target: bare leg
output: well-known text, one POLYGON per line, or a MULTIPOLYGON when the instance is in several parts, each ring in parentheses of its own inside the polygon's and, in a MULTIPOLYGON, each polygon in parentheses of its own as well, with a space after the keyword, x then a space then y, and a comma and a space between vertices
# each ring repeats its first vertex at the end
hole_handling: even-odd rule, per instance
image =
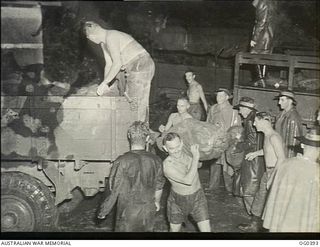
POLYGON ((181 228, 181 225, 183 224, 176 224, 170 223, 170 232, 179 232, 181 228))
POLYGON ((209 220, 205 220, 205 221, 198 222, 197 224, 199 228, 200 232, 211 232, 210 220, 209 222, 209 220))
POLYGON ((264 65, 258 65, 257 63, 256 67, 256 71, 258 75, 258 78, 256 82, 255 80, 254 86, 259 86, 260 83, 263 88, 265 87, 265 83, 264 79, 266 66, 264 65))

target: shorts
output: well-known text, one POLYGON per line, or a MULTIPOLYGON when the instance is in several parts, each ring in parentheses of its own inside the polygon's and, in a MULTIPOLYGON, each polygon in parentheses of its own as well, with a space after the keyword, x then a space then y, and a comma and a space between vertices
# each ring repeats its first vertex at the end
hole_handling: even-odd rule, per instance
POLYGON ((192 216, 192 217, 197 223, 202 221, 209 220, 207 201, 203 189, 201 188, 196 192, 190 195, 181 195, 171 190, 170 194, 168 198, 167 207, 168 221, 173 224, 180 224, 187 221, 188 214, 192 216))

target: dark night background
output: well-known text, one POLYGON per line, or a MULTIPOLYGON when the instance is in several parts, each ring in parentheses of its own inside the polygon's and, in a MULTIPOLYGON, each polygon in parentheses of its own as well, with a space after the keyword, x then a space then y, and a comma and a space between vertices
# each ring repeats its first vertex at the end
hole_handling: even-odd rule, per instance
MULTIPOLYGON (((94 20, 100 23, 103 27, 115 29, 129 33, 145 47, 156 61, 180 64, 204 66, 222 48, 228 49, 234 45, 244 52, 247 48, 255 18, 255 10, 250 1, 129 1, 125 2, 113 1, 62 1, 62 7, 43 7, 44 48, 46 71, 49 77, 54 80, 65 80, 72 84, 77 80, 79 73, 73 71, 78 69, 82 75, 82 81, 92 80, 96 76, 93 68, 100 67, 103 60, 99 51, 93 52, 96 48, 92 44, 88 44, 94 49, 88 49, 87 42, 80 33, 81 21, 86 20, 94 20), (157 37, 152 36, 157 21, 163 21, 167 16, 166 28, 159 33, 169 31, 177 36, 180 32, 192 33, 198 43, 194 45, 195 49, 189 52, 179 48, 177 44, 171 44, 160 48, 157 37), (87 58, 95 58, 100 56, 100 65, 94 65, 92 60, 87 58), (210 42, 215 42, 212 50, 206 50, 210 42), (225 41, 230 42, 226 46, 225 41)), ((277 1, 277 15, 276 19, 277 27, 275 37, 276 51, 281 52, 286 48, 319 51, 319 1, 277 1)), ((230 60, 229 64, 233 64, 234 51, 224 56, 230 60)), ((170 39, 170 34, 165 37, 170 39)))

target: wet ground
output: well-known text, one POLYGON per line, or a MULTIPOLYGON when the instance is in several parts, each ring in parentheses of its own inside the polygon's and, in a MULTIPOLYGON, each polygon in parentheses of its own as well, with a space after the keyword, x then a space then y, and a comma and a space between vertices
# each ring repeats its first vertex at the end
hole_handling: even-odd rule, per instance
MULTIPOLYGON (((209 172, 208 167, 204 166, 199 171, 202 184, 207 198, 210 218, 211 226, 213 232, 241 232, 236 226, 240 223, 249 221, 249 217, 246 212, 240 199, 229 194, 224 190, 223 185, 217 190, 212 191, 208 190, 209 172)), ((98 221, 96 218, 97 209, 104 195, 101 193, 93 198, 82 201, 76 209, 70 213, 61 215, 59 221, 60 230, 64 232, 111 232, 113 229, 113 222, 114 212, 107 216, 105 220, 98 221)), ((161 208, 157 215, 155 227, 155 232, 168 232, 169 226, 166 217, 166 201, 169 190, 169 185, 167 183, 162 196, 161 204, 161 208)), ((182 229, 183 232, 197 232, 198 230, 191 218, 182 229)))

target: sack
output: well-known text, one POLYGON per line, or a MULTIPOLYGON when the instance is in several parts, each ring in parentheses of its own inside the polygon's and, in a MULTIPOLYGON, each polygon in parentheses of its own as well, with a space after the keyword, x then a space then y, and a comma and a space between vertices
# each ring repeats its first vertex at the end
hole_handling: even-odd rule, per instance
POLYGON ((243 142, 243 127, 239 126, 234 126, 230 128, 227 131, 229 135, 230 145, 226 152, 226 160, 228 164, 232 166, 234 170, 240 169, 242 161, 244 160, 244 150, 242 149, 240 144, 243 142))
POLYGON ((210 123, 205 122, 190 118, 184 120, 180 123, 170 128, 168 132, 164 132, 161 137, 157 138, 157 143, 158 147, 161 151, 163 145, 162 141, 165 135, 169 132, 174 132, 179 134, 184 143, 183 149, 187 154, 191 155, 190 148, 192 144, 199 144, 200 160, 209 160, 219 158, 224 151, 228 148, 229 144, 229 136, 222 126, 218 125, 219 124, 214 125, 210 123))
POLYGON ((245 157, 243 150, 242 152, 238 150, 233 146, 226 151, 226 160, 229 165, 233 167, 233 169, 240 169, 242 161, 244 160, 244 155, 245 157))

